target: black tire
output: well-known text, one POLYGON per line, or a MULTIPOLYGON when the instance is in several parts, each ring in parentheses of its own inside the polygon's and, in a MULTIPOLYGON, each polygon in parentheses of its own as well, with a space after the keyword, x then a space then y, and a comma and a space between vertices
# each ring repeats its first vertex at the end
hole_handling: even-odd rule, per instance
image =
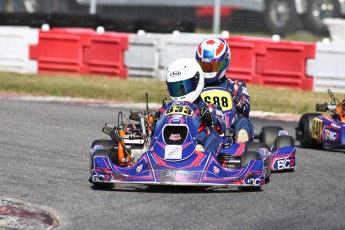
POLYGON ((268 148, 266 144, 261 142, 248 142, 246 145, 246 151, 257 151, 261 148, 268 148))
MULTIPOLYGON (((91 160, 90 164, 91 170, 93 169, 94 165, 93 165, 94 163, 93 158, 97 156, 105 156, 111 158, 114 153, 114 151, 109 149, 103 149, 95 151, 95 152, 93 156, 91 156, 91 160)), ((93 187, 97 189, 109 189, 113 187, 113 184, 111 183, 92 182, 90 177, 90 182, 93 183, 93 187)))
POLYGON ((289 136, 278 136, 276 139, 276 140, 275 144, 274 149, 278 149, 286 146, 295 146, 295 143, 293 137, 289 136))
POLYGON ((312 130, 313 120, 314 118, 320 115, 321 114, 315 113, 307 113, 301 116, 298 124, 296 136, 300 143, 303 148, 313 148, 317 149, 322 147, 324 145, 321 143, 319 143, 314 140, 311 135, 312 130))
POLYGON ((258 152, 256 151, 244 151, 241 157, 241 167, 245 166, 246 165, 252 160, 259 160, 260 158, 260 156, 258 152))
POLYGON ((115 147, 115 141, 103 139, 101 139, 93 141, 92 145, 91 146, 92 149, 95 145, 102 145, 103 147, 103 149, 111 149, 115 147))
POLYGON ((273 146, 276 139, 279 133, 279 131, 283 130, 283 128, 279 126, 264 126, 261 130, 259 137, 259 141, 266 144, 268 147, 270 151, 272 147, 273 146))
POLYGON ((304 24, 307 29, 315 33, 323 35, 327 35, 328 34, 328 30, 326 26, 322 21, 323 19, 328 18, 337 18, 341 17, 340 7, 339 2, 338 0, 313 0, 308 2, 307 10, 304 16, 304 24), (326 3, 328 7, 324 7, 325 5, 326 3))
POLYGON ((276 34, 283 36, 287 33, 292 31, 297 27, 295 26, 298 22, 298 18, 295 6, 294 0, 265 0, 265 10, 263 16, 266 27, 269 33, 276 34))

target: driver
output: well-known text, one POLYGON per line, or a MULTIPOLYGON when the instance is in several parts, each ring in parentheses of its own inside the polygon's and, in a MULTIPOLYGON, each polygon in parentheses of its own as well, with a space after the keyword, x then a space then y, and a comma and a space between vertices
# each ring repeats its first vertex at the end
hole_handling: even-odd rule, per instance
POLYGON ((214 86, 218 86, 227 89, 230 93, 236 106, 237 116, 238 119, 232 124, 235 134, 235 140, 238 142, 245 142, 252 141, 254 137, 254 127, 248 118, 250 110, 250 97, 245 83, 241 81, 236 81, 226 78, 225 76, 230 64, 231 56, 230 47, 224 39, 214 37, 203 39, 202 41, 198 46, 196 53, 196 59, 204 73, 205 83, 205 87, 214 86))
MULTIPOLYGON (((221 109, 218 105, 205 103, 201 98, 200 94, 204 86, 204 77, 202 69, 195 59, 191 58, 183 58, 175 61, 168 67, 166 74, 166 82, 169 94, 173 101, 187 101, 195 104, 199 107, 201 120, 205 125, 205 129, 198 133, 197 138, 197 142, 202 145, 205 150, 211 152, 216 157, 217 157, 222 141, 220 134, 224 132, 226 127, 225 117, 221 109)), ((157 115, 163 116, 164 112, 162 107, 157 115)))

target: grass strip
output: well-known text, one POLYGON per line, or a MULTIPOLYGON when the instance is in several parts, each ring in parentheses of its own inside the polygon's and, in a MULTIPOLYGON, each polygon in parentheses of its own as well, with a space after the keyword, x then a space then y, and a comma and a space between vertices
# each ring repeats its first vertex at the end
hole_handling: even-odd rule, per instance
MULTIPOLYGON (((137 102, 141 103, 145 101, 145 93, 148 92, 150 103, 161 103, 162 99, 169 98, 165 82, 160 80, 144 78, 133 78, 123 79, 111 77, 97 76, 46 75, 42 74, 36 75, 30 75, 10 73, 0 73, 0 93, 20 93, 40 96, 45 95, 58 96, 99 99, 119 101, 125 101, 129 103, 133 103, 137 102)), ((315 104, 329 102, 330 100, 327 92, 316 92, 306 91, 284 88, 275 88, 256 85, 248 85, 248 89, 251 97, 251 110, 284 113, 302 114, 308 112, 315 112, 315 104)), ((344 95, 335 93, 336 97, 342 100, 344 95)))

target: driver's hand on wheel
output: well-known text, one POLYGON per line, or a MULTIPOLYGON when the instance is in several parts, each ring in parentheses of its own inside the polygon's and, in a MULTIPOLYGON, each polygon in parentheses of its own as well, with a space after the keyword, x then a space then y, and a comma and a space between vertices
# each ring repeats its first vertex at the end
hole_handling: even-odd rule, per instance
POLYGON ((201 120, 202 122, 208 124, 206 125, 210 127, 214 126, 214 121, 212 116, 211 113, 208 108, 202 107, 204 108, 201 108, 200 112, 201 120))

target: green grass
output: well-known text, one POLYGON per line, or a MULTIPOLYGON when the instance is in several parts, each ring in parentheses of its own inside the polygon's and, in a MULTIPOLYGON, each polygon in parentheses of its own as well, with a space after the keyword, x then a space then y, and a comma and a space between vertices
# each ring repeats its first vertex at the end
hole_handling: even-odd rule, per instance
MULTIPOLYGON (((145 102, 145 93, 148 92, 150 103, 161 103, 162 99, 169 98, 164 81, 150 79, 132 78, 124 79, 96 76, 91 77, 81 76, 45 75, 25 75, 9 73, 0 73, 0 93, 18 93, 36 95, 62 96, 71 97, 101 99, 117 101, 125 101, 129 103, 137 102, 141 103, 145 102)), ((248 89, 251 97, 251 110, 273 112, 301 114, 307 112, 315 112, 315 104, 319 103, 330 102, 327 92, 318 93, 309 91, 301 91, 292 89, 280 88, 272 88, 255 85, 248 85, 248 89)), ((343 99, 345 95, 335 94, 336 98, 343 99)))
POLYGON ((38 95, 43 95, 62 96, 88 98, 122 101, 135 102, 145 102, 145 93, 148 92, 150 101, 155 102, 161 102, 163 97, 168 97, 167 91, 165 89, 165 82, 148 79, 133 79, 129 80, 116 78, 97 76, 98 77, 82 76, 44 75, 25 75, 9 73, 0 73, 0 92, 19 93, 38 95))

